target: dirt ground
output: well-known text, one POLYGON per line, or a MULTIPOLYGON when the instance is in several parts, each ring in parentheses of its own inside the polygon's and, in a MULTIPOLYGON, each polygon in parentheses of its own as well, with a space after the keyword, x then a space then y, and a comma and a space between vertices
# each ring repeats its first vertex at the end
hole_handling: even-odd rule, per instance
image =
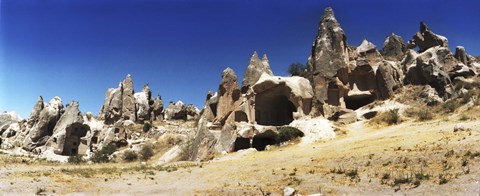
POLYGON ((178 162, 167 165, 154 167, 148 162, 92 164, 75 165, 0 154, 0 195, 30 195, 35 194, 58 195, 269 195, 281 195, 285 186, 290 186, 303 195, 319 193, 329 195, 480 195, 480 119, 461 121, 455 116, 426 122, 407 121, 400 124, 378 128, 371 128, 362 121, 345 126, 346 133, 334 139, 304 146, 296 145, 288 145, 259 152, 236 152, 225 156, 232 156, 202 163, 192 162, 178 162), (464 130, 454 132, 454 126, 463 123, 464 130))

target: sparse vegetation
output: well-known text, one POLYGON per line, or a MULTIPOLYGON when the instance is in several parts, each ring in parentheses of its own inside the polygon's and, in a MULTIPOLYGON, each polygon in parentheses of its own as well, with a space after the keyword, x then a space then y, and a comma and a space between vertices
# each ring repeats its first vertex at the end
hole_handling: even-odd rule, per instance
POLYGON ((76 154, 78 155, 70 156, 69 156, 68 160, 67 158, 68 163, 74 164, 78 164, 83 163, 86 161, 84 160, 82 155, 76 154))
POLYGON ((123 156, 123 160, 128 161, 132 161, 137 160, 138 156, 136 152, 135 154, 135 152, 131 150, 128 150, 124 152, 123 156))
POLYGON ((90 160, 95 163, 100 163, 109 162, 109 156, 115 152, 116 148, 115 144, 110 144, 106 146, 94 153, 90 160))
POLYGON ((189 160, 192 154, 194 145, 193 147, 194 138, 189 138, 182 144, 180 153, 179 158, 179 160, 184 161, 189 160))
POLYGON ((154 155, 154 152, 151 146, 152 145, 143 145, 140 151, 139 150, 140 158, 143 160, 147 160, 154 155))
POLYGON ((38 195, 44 195, 44 192, 47 190, 45 188, 37 187, 35 194, 38 195))
POLYGON ((298 63, 293 63, 289 65, 288 69, 288 73, 293 76, 297 76, 306 77, 307 68, 304 64, 298 63))
POLYGON ((442 109, 447 112, 451 112, 450 113, 455 111, 460 105, 458 101, 453 99, 449 99, 451 100, 448 100, 441 105, 442 109))
POLYGON ((374 125, 379 125, 384 124, 391 125, 400 123, 401 121, 400 115, 398 109, 393 109, 386 112, 381 113, 376 116, 369 121, 369 124, 374 125))
POLYGON ((297 129, 298 128, 288 126, 284 126, 284 127, 279 128, 278 132, 279 132, 277 137, 276 140, 279 143, 291 140, 299 137, 303 137, 304 135, 304 133, 297 129))

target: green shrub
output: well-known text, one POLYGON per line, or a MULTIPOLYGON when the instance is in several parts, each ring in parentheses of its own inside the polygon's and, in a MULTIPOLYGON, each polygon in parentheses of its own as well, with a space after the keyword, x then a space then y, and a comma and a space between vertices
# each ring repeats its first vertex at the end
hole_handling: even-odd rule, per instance
POLYGON ((293 63, 289 65, 288 69, 288 73, 292 75, 293 76, 300 76, 305 77, 307 71, 307 67, 304 65, 300 63, 293 63))
POLYGON ((115 144, 112 143, 104 147, 100 150, 99 150, 93 154, 93 155, 90 159, 92 162, 97 163, 108 162, 109 160, 109 156, 115 152, 116 148, 115 144))
POLYGON ((303 137, 304 135, 305 134, 298 129, 294 127, 286 126, 279 128, 278 133, 278 135, 276 139, 277 142, 283 142, 291 140, 299 137, 303 137))
POLYGON ((69 162, 67 163, 77 164, 84 163, 85 161, 82 156, 83 155, 76 154, 78 155, 70 156, 69 157, 67 161, 69 162))
POLYGON ((123 160, 131 162, 129 161, 133 161, 137 159, 138 157, 138 156, 135 152, 131 150, 128 150, 124 152, 123 156, 123 160))
POLYGON ((433 119, 433 115, 430 110, 426 109, 422 109, 424 110, 420 110, 416 113, 417 117, 418 120, 423 121, 429 120, 433 119))
POLYGON ((149 145, 144 145, 141 149, 139 153, 141 157, 139 157, 143 160, 147 160, 154 155, 154 152, 151 146, 149 145))
POLYGON ((145 122, 143 127, 143 131, 146 132, 147 132, 151 129, 152 125, 148 122, 145 122))

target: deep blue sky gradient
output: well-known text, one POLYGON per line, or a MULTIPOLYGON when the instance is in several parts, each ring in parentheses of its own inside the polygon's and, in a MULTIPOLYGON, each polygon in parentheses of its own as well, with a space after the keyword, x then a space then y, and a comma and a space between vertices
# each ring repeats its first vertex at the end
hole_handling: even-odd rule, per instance
POLYGON ((359 45, 364 37, 381 48, 385 38, 393 32, 408 40, 418 31, 420 21, 425 21, 435 33, 447 36, 451 49, 462 44, 470 55, 480 55, 480 4, 475 1, 456 1, 415 0, 393 1, 379 0, 357 1, 335 0, 296 1, 210 0, 155 1, 147 0, 132 1, 114 0, 1 0, 0 31, 0 111, 16 110, 23 118, 27 118, 38 96, 42 95, 47 102, 55 96, 60 96, 65 104, 73 100, 79 101, 81 111, 97 114, 103 104, 106 88, 115 87, 128 73, 132 74, 136 92, 140 91, 143 85, 148 83, 154 95, 161 94, 164 102, 181 100, 201 108, 208 90, 216 91, 221 77, 221 71, 227 67, 233 68, 239 77, 240 83, 250 58, 254 50, 268 55, 272 69, 276 75, 286 75, 287 66, 293 62, 305 63, 311 50, 311 45, 316 35, 320 17, 325 7, 332 6, 337 18, 345 31, 350 45, 359 45))

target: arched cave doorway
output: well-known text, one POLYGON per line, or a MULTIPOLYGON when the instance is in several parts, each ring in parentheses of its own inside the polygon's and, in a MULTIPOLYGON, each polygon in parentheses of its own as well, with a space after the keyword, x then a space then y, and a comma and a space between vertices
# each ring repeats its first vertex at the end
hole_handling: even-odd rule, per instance
POLYGON ((258 124, 263 125, 271 125, 276 126, 287 125, 293 121, 293 112, 296 112, 296 108, 292 102, 288 100, 286 96, 278 90, 273 89, 268 91, 257 94, 255 98, 255 118, 258 124))
POLYGON ((237 111, 234 113, 235 119, 235 121, 238 122, 248 122, 248 118, 245 112, 241 111, 237 111))
POLYGON ((345 103, 347 108, 350 109, 355 110, 359 108, 369 104, 375 101, 375 97, 370 94, 361 94, 363 95, 359 95, 349 96, 345 97, 345 103))

